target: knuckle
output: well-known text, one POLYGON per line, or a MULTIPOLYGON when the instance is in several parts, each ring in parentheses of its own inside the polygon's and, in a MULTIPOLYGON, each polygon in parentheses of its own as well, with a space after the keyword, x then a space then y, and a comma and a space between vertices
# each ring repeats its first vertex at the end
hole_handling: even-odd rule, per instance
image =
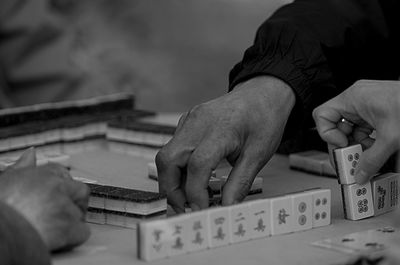
POLYGON ((155 161, 157 168, 157 169, 161 169, 161 170, 167 167, 169 163, 169 162, 173 160, 172 154, 169 149, 165 146, 156 154, 155 161))
POLYGON ((318 117, 320 117, 323 110, 321 106, 320 106, 316 108, 315 108, 312 113, 312 116, 315 121, 317 121, 318 117))
POLYGON ((206 106, 203 102, 202 104, 197 105, 191 109, 188 113, 188 117, 190 117, 192 119, 196 119, 203 115, 204 111, 205 113, 206 106))

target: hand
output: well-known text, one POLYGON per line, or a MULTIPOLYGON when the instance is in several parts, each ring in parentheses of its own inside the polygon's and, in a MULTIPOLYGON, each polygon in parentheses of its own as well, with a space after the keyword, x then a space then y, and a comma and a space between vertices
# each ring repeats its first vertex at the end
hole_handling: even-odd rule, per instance
POLYGON ((361 184, 367 182, 383 165, 390 156, 399 149, 400 139, 400 81, 384 81, 362 80, 357 82, 345 91, 336 97, 323 104, 314 110, 313 115, 319 133, 322 139, 335 148, 340 147, 344 147, 353 142, 360 143, 365 150, 356 168, 355 175, 356 181, 361 184), (370 137, 374 129, 376 132, 376 140, 370 137))
POLYGON ((208 197, 207 188, 210 175, 222 159, 226 158, 233 167, 222 193, 222 205, 228 205, 242 201, 247 194, 256 175, 276 150, 281 139, 286 122, 295 102, 293 90, 277 78, 263 76, 252 79, 239 85, 231 92, 219 98, 197 106, 181 117, 175 134, 172 140, 162 148, 155 158, 158 170, 160 192, 166 193, 168 202, 178 214, 184 211, 184 205, 186 201, 194 211, 208 207, 208 197))
POLYGON ((25 153, 21 159, 10 169, 9 169, 0 176, 0 199, 12 207, 25 217, 38 232, 50 250, 54 251, 71 248, 82 243, 88 239, 90 232, 88 227, 84 219, 88 202, 89 190, 86 184, 75 181, 70 177, 66 169, 56 164, 50 164, 39 167, 32 166, 22 160, 29 161, 35 161, 30 154, 25 153))

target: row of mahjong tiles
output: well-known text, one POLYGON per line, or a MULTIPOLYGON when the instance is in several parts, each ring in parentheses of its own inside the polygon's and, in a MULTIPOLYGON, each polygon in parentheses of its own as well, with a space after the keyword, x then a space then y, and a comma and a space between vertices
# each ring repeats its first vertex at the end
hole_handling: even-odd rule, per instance
MULTIPOLYGON (((228 263, 232 265, 241 264, 268 264, 321 264, 344 263, 350 257, 337 252, 321 249, 311 246, 312 242, 356 231, 360 231, 383 226, 390 224, 390 219, 394 217, 394 212, 356 222, 343 219, 343 209, 339 186, 335 179, 312 176, 308 174, 289 170, 287 157, 276 155, 260 174, 264 178, 263 191, 257 198, 272 197, 285 193, 312 188, 318 186, 331 189, 332 193, 332 225, 300 232, 263 238, 239 244, 235 244, 221 248, 171 258, 160 261, 156 264, 224 264, 228 263)), ((135 264, 139 262, 136 257, 137 251, 136 230, 106 225, 90 224, 92 231, 92 236, 89 241, 72 253, 67 253, 54 257, 54 264, 61 265, 74 263, 78 264, 135 264)), ((156 191, 158 183, 146 177, 148 160, 134 159, 125 155, 115 154, 99 150, 95 152, 71 155, 71 164, 100 182, 112 183, 128 187, 156 191)), ((165 217, 156 217, 161 220, 165 217)), ((218 174, 225 174, 225 171, 218 174)))

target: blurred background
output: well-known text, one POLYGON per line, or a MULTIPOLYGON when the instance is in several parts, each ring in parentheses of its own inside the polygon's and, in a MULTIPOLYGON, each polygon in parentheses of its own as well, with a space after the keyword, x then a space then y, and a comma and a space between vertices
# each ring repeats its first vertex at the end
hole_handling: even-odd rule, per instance
POLYGON ((3 92, 1 96, 4 106, 22 105, 42 102, 81 98, 122 91, 129 91, 136 94, 138 108, 160 111, 185 111, 195 105, 226 93, 228 86, 228 74, 233 65, 240 60, 245 49, 251 45, 258 26, 279 7, 291 1, 285 0, 171 0, 165 1, 143 0, 3 0, 0 4, 0 67, 4 82, 0 83, 3 92))

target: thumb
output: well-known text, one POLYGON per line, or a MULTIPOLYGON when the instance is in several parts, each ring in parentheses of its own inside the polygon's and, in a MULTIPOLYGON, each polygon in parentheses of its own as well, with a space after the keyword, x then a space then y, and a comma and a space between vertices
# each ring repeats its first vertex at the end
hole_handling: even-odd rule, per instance
POLYGON ((394 151, 394 145, 390 144, 385 141, 380 141, 378 138, 371 147, 364 151, 356 168, 355 175, 355 179, 358 184, 363 184, 369 181, 372 176, 377 173, 387 160, 394 151))
POLYGON ((14 164, 10 166, 10 169, 19 169, 27 167, 35 167, 36 165, 36 152, 34 147, 30 147, 32 148, 27 149, 14 164))
POLYGON ((222 205, 230 205, 238 203, 242 201, 247 195, 258 172, 259 172, 260 168, 259 164, 255 161, 258 159, 250 159, 247 157, 239 157, 239 158, 235 165, 231 171, 222 191, 222 205))

